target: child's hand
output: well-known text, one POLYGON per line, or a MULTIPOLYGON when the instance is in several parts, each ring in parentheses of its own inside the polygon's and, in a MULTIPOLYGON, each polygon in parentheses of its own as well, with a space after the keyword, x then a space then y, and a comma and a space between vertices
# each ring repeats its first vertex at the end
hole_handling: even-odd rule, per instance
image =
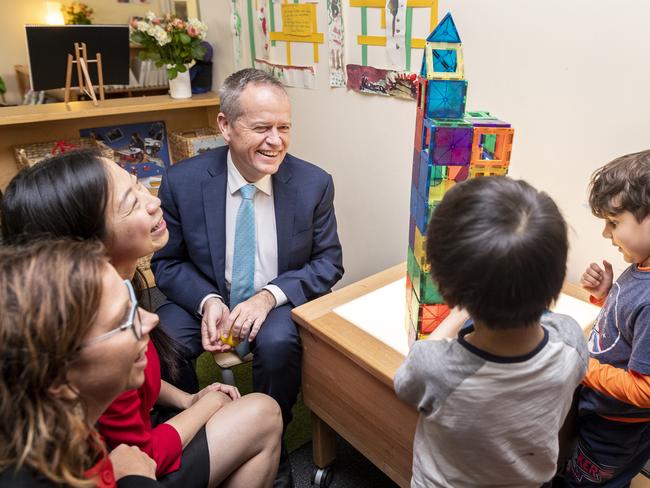
POLYGON ((597 263, 591 263, 581 277, 581 286, 593 296, 598 299, 604 298, 609 292, 613 283, 613 271, 612 266, 608 261, 604 260, 603 261, 604 270, 597 263))

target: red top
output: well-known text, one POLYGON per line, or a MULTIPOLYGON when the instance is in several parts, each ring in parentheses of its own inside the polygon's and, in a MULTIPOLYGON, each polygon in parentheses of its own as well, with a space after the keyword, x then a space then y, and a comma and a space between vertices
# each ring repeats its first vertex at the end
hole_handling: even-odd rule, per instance
POLYGON ((116 482, 114 477, 113 468, 109 458, 107 457, 101 459, 92 467, 85 471, 84 475, 87 479, 95 481, 97 488, 116 488, 116 482))
POLYGON ((161 387, 160 362, 157 351, 150 340, 146 354, 148 362, 144 372, 145 376, 144 382, 139 389, 126 391, 116 398, 99 419, 98 424, 99 431, 106 443, 111 449, 122 443, 129 445, 137 446, 157 463, 156 472, 157 477, 165 475, 179 469, 181 464, 182 444, 179 434, 171 425, 163 423, 152 429, 150 411, 158 398, 161 387))

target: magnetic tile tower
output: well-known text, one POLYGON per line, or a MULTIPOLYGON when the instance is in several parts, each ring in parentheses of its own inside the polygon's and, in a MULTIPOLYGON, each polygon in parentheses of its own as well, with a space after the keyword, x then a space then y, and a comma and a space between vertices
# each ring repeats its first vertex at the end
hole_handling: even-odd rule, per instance
POLYGON ((467 82, 464 78, 464 67, 461 41, 451 14, 448 13, 428 37, 426 41, 421 71, 418 77, 418 92, 413 160, 406 287, 407 326, 410 346, 416 340, 428 336, 449 313, 431 277, 429 266, 426 261, 426 231, 431 214, 448 189, 458 182, 470 178, 508 174, 514 129, 508 123, 497 119, 488 112, 465 112, 467 82))

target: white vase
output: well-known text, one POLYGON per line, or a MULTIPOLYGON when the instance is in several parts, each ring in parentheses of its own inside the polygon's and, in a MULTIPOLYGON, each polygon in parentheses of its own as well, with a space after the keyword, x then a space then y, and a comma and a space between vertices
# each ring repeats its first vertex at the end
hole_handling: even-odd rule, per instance
POLYGON ((176 99, 182 99, 191 98, 192 93, 191 90, 191 83, 189 73, 189 66, 185 64, 186 70, 185 72, 178 72, 176 78, 169 80, 170 96, 176 99))

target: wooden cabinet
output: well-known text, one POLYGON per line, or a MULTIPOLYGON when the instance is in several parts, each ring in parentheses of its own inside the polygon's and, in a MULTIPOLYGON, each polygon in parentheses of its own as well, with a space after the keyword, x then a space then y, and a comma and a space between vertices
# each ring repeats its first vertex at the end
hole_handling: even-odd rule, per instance
POLYGON ((206 93, 183 100, 173 99, 166 95, 142 97, 111 99, 100 102, 99 106, 95 107, 88 101, 49 104, 0 108, 0 189, 4 189, 10 180, 18 171, 13 151, 13 145, 79 137, 79 130, 83 128, 122 124, 147 122, 160 120, 165 122, 167 131, 213 127, 218 126, 216 121, 219 108, 219 97, 214 93, 206 93))

